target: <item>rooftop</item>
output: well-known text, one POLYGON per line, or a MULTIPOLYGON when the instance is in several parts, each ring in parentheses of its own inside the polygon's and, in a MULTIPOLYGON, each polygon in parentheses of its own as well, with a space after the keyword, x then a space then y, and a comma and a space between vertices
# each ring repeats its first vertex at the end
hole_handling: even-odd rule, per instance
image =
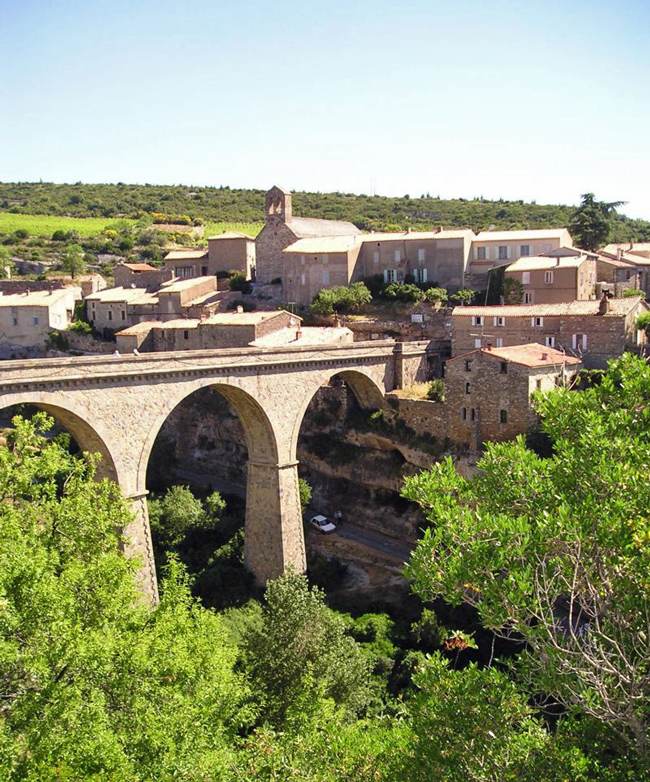
POLYGON ((589 259, 585 255, 563 256, 557 256, 553 257, 548 255, 546 256, 526 256, 520 258, 506 267, 506 272, 517 272, 541 270, 547 270, 573 268, 577 268, 589 259))
POLYGON ((75 298, 79 298, 79 289, 71 286, 45 290, 31 291, 20 293, 5 293, 0 290, 0 307, 42 306, 47 307, 55 303, 72 295, 75 298))
POLYGON ((347 327, 302 327, 300 331, 300 338, 296 339, 297 329, 293 327, 285 327, 249 343, 250 347, 269 348, 287 346, 322 345, 333 344, 344 342, 352 342, 353 338, 352 332, 347 327))
POLYGON ((208 241, 219 240, 245 239, 247 240, 254 241, 254 237, 249 235, 237 232, 231 231, 226 231, 221 234, 213 236, 208 237, 208 241))
POLYGON ((288 253, 305 254, 331 253, 340 253, 347 252, 361 246, 361 241, 362 237, 355 235, 347 235, 343 236, 334 236, 303 238, 298 240, 292 244, 285 248, 284 252, 288 253))
MULTIPOLYGON (((227 325, 231 326, 250 325, 256 325, 282 315, 290 314, 283 310, 278 310, 274 311, 246 312, 217 313, 202 321, 203 323, 207 323, 215 325, 227 325)), ((290 315, 298 324, 303 319, 296 315, 290 315)))
MULTIPOLYGON (((576 316, 599 315, 600 300, 586 300, 584 301, 577 301, 541 304, 516 305, 476 306, 463 306, 454 308, 451 316, 478 316, 529 317, 552 316, 576 316)), ((641 304, 648 309, 643 297, 627 297, 609 299, 609 312, 599 317, 623 317, 628 315, 641 304)))
POLYGON ((190 250, 175 250, 170 252, 164 257, 164 261, 202 259, 207 255, 207 250, 195 249, 190 250))
POLYGON ((300 239, 287 247, 283 252, 309 254, 347 252, 366 243, 398 242, 413 241, 473 238, 474 234, 470 229, 457 230, 393 232, 334 236, 318 236, 300 239))
POLYGON ((297 238, 350 235, 357 235, 362 232, 351 222, 314 218, 292 217, 291 220, 287 221, 287 225, 297 238))
POLYGON ((533 368, 542 367, 556 367, 563 364, 569 364, 576 365, 582 363, 581 359, 572 356, 568 356, 560 350, 544 346, 539 343, 529 343, 515 346, 496 348, 480 348, 447 360, 447 363, 467 358, 467 356, 479 354, 496 358, 501 361, 517 364, 533 368))
POLYGON ((568 232, 566 228, 558 228, 556 229, 522 230, 504 231, 482 231, 476 236, 475 241, 479 242, 490 241, 516 241, 554 239, 565 239, 568 232))
POLYGON ((154 267, 146 263, 129 263, 123 262, 117 265, 119 265, 127 268, 134 272, 154 272, 158 270, 154 267))
POLYGON ((117 303, 121 302, 134 303, 156 303, 158 300, 155 294, 148 293, 145 288, 133 288, 115 287, 102 290, 85 297, 85 301, 108 303, 117 303))
POLYGON ((176 277, 169 281, 162 284, 159 290, 160 294, 170 293, 188 290, 194 287, 202 286, 208 281, 212 281, 214 284, 214 291, 217 288, 216 277, 209 275, 208 276, 185 278, 180 278, 176 277))

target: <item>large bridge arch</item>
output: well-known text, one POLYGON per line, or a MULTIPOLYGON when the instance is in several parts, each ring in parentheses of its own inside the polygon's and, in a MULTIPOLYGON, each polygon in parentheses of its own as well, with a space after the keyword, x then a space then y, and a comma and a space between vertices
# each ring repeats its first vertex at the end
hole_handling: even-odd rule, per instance
POLYGON ((240 421, 244 431, 248 453, 246 489, 245 564, 260 584, 277 577, 290 565, 302 572, 306 567, 306 556, 298 487, 297 462, 284 460, 280 453, 278 433, 279 423, 273 422, 256 396, 257 380, 248 378, 200 378, 182 385, 176 394, 166 396, 163 406, 148 427, 137 462, 137 485, 142 495, 146 494, 146 473, 154 443, 165 422, 176 408, 196 392, 208 387, 216 390, 230 402, 240 421))
POLYGON ((316 374, 312 382, 309 386, 303 398, 297 414, 289 445, 291 458, 296 460, 299 434, 307 410, 319 389, 335 377, 343 379, 349 387, 362 408, 372 410, 381 408, 384 402, 385 389, 370 371, 364 371, 364 369, 344 370, 333 368, 316 374))
POLYGON ((118 468, 119 461, 115 457, 115 448, 109 431, 98 416, 94 415, 75 399, 68 398, 63 394, 57 395, 56 403, 52 403, 52 394, 40 392, 30 392, 22 394, 16 394, 1 400, 0 409, 26 404, 42 410, 65 427, 83 452, 100 454, 101 459, 97 466, 96 475, 99 479, 106 478, 120 484, 118 468))

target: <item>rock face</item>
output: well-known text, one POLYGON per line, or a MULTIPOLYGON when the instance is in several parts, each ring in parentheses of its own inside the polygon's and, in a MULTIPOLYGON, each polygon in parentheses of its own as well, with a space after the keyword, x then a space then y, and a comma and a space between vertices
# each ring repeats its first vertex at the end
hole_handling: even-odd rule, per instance
MULTIPOLYGON (((442 430, 437 403, 388 398, 382 410, 371 412, 361 409, 347 385, 335 378, 331 384, 320 389, 305 413, 298 443, 299 472, 312 486, 312 509, 329 515, 339 508, 356 523, 405 540, 413 540, 424 520, 419 507, 399 497, 404 477, 429 466, 448 452, 448 443, 435 433, 442 430)), ((177 408, 164 425, 160 437, 165 443, 164 450, 173 449, 178 470, 210 477, 216 486, 224 483, 245 488, 247 452, 244 432, 236 414, 228 402, 215 389, 207 388, 196 393, 177 408)))

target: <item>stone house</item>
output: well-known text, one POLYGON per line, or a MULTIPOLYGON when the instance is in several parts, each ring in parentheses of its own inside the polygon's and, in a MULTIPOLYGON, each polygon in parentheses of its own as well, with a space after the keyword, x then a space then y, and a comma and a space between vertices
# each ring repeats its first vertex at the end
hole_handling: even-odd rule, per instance
POLYGON ((208 238, 208 274, 215 274, 220 271, 236 271, 245 275, 246 279, 255 279, 256 256, 255 241, 254 237, 236 232, 229 231, 208 238))
POLYGON ((522 257, 505 268, 504 280, 513 279, 522 286, 522 304, 538 304, 595 299, 596 269, 596 261, 593 255, 577 253, 568 256, 548 254, 542 256, 522 257))
POLYGON ((121 287, 125 288, 130 287, 144 288, 150 291, 157 290, 163 283, 172 279, 174 275, 171 269, 157 268, 145 263, 127 263, 123 262, 118 264, 114 268, 114 283, 115 287, 121 287))
POLYGON ((552 229, 501 231, 482 231, 473 239, 469 266, 470 286, 480 290, 487 287, 488 272, 494 267, 503 266, 504 262, 516 260, 523 257, 535 257, 565 247, 573 247, 573 239, 566 228, 552 229))
POLYGON ((266 194, 265 203, 266 224, 255 240, 256 256, 256 280, 266 283, 278 278, 284 281, 286 275, 284 266, 286 257, 283 253, 284 249, 300 239, 319 237, 352 236, 362 234, 351 222, 297 217, 293 215, 291 194, 274 185, 266 194))
POLYGON ((184 279, 211 275, 209 268, 208 251, 200 249, 188 249, 186 250, 175 250, 168 253, 164 259, 164 269, 171 273, 172 277, 184 279))
POLYGON ((37 283, 31 283, 37 290, 32 290, 21 281, 19 285, 23 288, 6 288, 12 283, 5 283, 0 291, 0 344, 3 354, 18 349, 44 348, 52 331, 65 331, 73 321, 76 302, 81 299, 81 289, 76 286, 55 287, 52 283, 45 282, 45 287, 41 288, 37 283))
POLYGON ((538 421, 531 402, 534 391, 549 391, 575 374, 582 365, 581 360, 538 343, 498 348, 480 348, 448 360, 445 365, 445 404, 447 408, 447 433, 450 439, 477 449, 486 441, 505 441, 529 430, 538 421))
POLYGON ((473 235, 471 230, 449 231, 441 229, 431 232, 416 232, 380 233, 351 236, 320 237, 298 240, 285 249, 285 292, 288 300, 307 306, 321 289, 341 285, 345 286, 369 276, 381 275, 385 283, 402 282, 409 276, 415 281, 424 283, 428 282, 453 290, 462 287, 473 235))
POLYGON ((451 315, 452 341, 452 356, 456 357, 472 350, 486 347, 490 344, 497 348, 533 343, 543 344, 547 348, 555 348, 569 355, 581 357, 587 368, 605 368, 608 360, 619 356, 627 350, 636 350, 647 341, 644 333, 636 328, 635 322, 638 315, 650 309, 644 299, 633 297, 620 299, 564 302, 548 304, 455 307, 451 315))
POLYGON ((153 316, 157 312, 158 302, 156 295, 142 288, 122 287, 115 287, 100 291, 85 297, 87 318, 97 332, 111 333, 124 327, 134 322, 134 312, 138 311, 141 317, 153 316))

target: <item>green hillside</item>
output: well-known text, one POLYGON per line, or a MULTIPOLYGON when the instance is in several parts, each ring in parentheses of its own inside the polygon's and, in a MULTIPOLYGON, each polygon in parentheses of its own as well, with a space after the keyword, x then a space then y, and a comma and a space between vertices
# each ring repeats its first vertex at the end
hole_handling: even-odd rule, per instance
MULTIPOLYGON (((122 218, 135 219, 155 212, 196 223, 263 222, 265 190, 238 190, 227 187, 210 187, 104 184, 0 183, 0 210, 12 214, 64 216, 78 218, 122 218)), ((440 225, 447 227, 469 227, 478 232, 492 226, 501 229, 557 227, 567 226, 573 207, 558 205, 541 205, 519 201, 488 201, 481 199, 443 199, 428 196, 395 198, 337 193, 310 193, 296 192, 294 196, 294 211, 296 215, 352 221, 363 230, 424 228, 440 225)), ((615 223, 612 240, 650 240, 650 222, 619 216, 615 223)))

